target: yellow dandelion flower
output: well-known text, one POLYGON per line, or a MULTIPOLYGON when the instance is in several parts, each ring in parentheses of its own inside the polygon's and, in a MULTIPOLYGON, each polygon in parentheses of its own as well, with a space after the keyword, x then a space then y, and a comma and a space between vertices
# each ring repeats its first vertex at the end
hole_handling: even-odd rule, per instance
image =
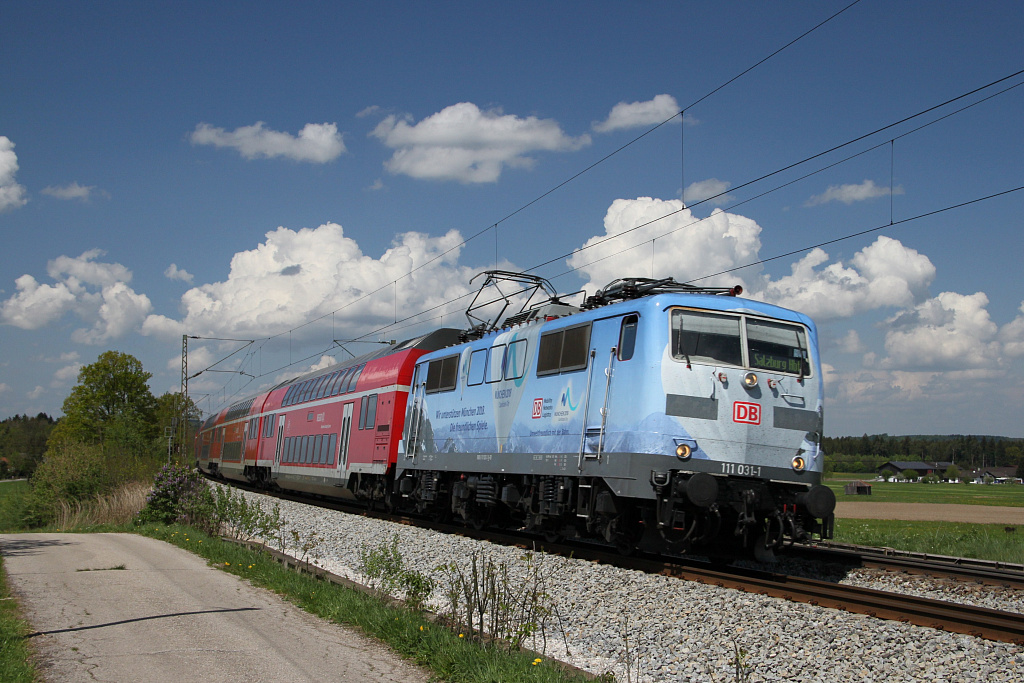
POLYGON ((425 628, 421 625, 419 628, 420 631, 423 631, 424 629, 425 628))
POLYGON ((459 633, 461 634, 458 634, 459 639, 460 638, 464 638, 464 634, 463 633, 459 633))
POLYGON ((223 563, 226 565, 224 566, 230 566, 230 563, 228 562, 223 563))

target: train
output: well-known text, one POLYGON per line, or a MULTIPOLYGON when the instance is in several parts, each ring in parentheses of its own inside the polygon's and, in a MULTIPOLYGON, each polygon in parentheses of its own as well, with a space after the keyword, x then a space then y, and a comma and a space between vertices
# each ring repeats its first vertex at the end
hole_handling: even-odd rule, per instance
POLYGON ((469 325, 464 329, 441 328, 284 382, 208 417, 196 435, 197 466, 209 475, 319 496, 353 500, 442 519, 456 519, 476 528, 491 526, 533 532, 548 540, 581 539, 612 545, 622 551, 768 559, 790 544, 833 537, 835 494, 822 483, 823 384, 816 326, 807 315, 741 296, 742 287, 696 287, 670 279, 621 278, 572 305, 540 276, 495 270, 489 271, 467 312, 469 325))

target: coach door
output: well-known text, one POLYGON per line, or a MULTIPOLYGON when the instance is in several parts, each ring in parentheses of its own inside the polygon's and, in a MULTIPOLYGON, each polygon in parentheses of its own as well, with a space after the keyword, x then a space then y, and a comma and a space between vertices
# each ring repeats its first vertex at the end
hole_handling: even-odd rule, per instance
POLYGON ((340 472, 344 472, 347 467, 347 463, 350 440, 354 401, 343 405, 343 413, 339 439, 338 467, 340 472))
POLYGON ((274 459, 274 469, 276 471, 280 464, 283 443, 286 415, 283 414, 278 417, 277 436, 274 459))

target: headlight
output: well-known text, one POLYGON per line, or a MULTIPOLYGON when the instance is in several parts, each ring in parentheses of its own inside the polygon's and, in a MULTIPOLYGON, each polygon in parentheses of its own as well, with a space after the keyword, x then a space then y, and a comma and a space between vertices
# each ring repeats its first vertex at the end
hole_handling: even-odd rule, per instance
POLYGON ((748 372, 744 375, 743 379, 745 386, 749 389, 756 387, 758 383, 758 377, 756 373, 752 372, 748 372))
POLYGON ((687 443, 682 443, 677 445, 676 452, 677 457, 684 460, 690 457, 692 453, 692 449, 687 443))
POLYGON ((806 463, 805 459, 801 456, 795 456, 792 461, 792 468, 796 471, 802 471, 806 468, 806 463))

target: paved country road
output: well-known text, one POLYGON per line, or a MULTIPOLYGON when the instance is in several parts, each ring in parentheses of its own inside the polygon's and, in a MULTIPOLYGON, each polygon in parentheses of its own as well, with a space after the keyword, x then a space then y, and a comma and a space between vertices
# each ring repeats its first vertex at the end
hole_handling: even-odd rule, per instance
POLYGON ((131 534, 0 534, 0 548, 12 592, 17 596, 34 631, 30 638, 42 661, 41 672, 47 682, 129 682, 133 683, 187 681, 221 682, 372 681, 376 683, 416 683, 428 680, 428 673, 387 650, 385 646, 337 625, 327 623, 237 577, 207 566, 204 560, 164 542, 131 534))

